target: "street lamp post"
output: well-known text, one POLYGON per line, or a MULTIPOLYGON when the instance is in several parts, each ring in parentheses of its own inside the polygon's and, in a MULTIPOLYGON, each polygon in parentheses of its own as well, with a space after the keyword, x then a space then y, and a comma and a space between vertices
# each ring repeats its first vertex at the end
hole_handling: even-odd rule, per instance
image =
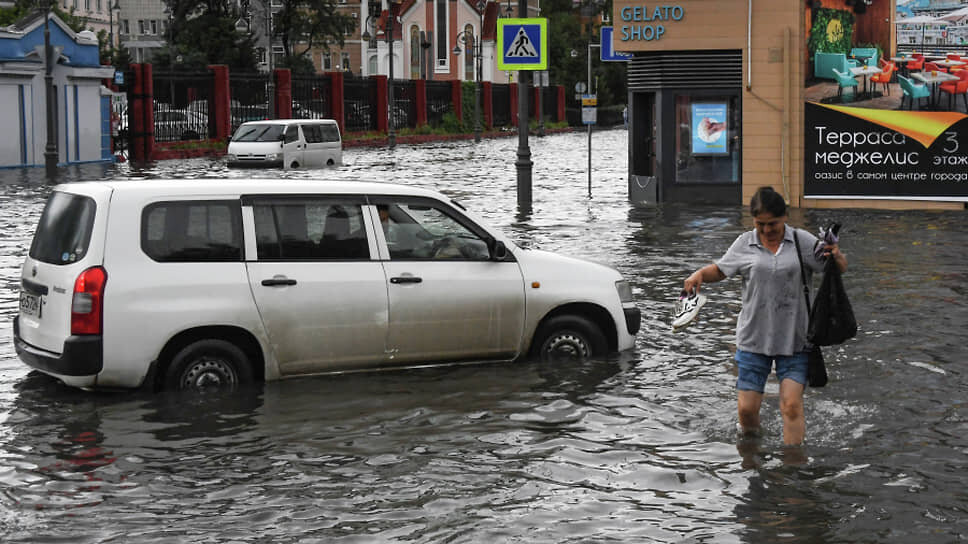
MULTIPOLYGON (((481 96, 482 74, 482 52, 483 40, 477 37, 469 30, 463 30, 458 35, 457 39, 459 43, 463 43, 465 47, 465 51, 471 51, 474 56, 475 68, 475 81, 476 79, 475 92, 474 131, 475 138, 475 142, 480 142, 482 129, 480 116, 481 96)), ((482 0, 477 3, 481 11, 481 20, 483 26, 483 8, 486 0, 482 0)), ((459 45, 455 45, 453 53, 458 56, 461 52, 459 45)), ((484 30, 482 25, 481 32, 484 30)))
MULTIPOLYGON (((113 31, 113 12, 122 10, 119 4, 119 0, 115 0, 112 5, 109 0, 109 29, 108 42, 112 56, 115 49, 115 45, 113 31)), ((119 15, 119 34, 121 33, 120 30, 120 12, 119 15)))
POLYGON ((267 89, 268 115, 270 119, 276 118, 275 105, 275 92, 273 66, 274 57, 273 42, 273 32, 272 9, 271 0, 265 0, 266 27, 267 41, 267 58, 268 74, 267 89))
POLYGON ((392 149, 395 147, 395 138, 396 136, 394 126, 395 108, 394 85, 394 58, 393 31, 395 19, 395 8, 397 4, 396 0, 390 0, 388 3, 388 15, 386 40, 389 52, 387 102, 388 100, 388 147, 392 149))
POLYGON ((45 168, 48 178, 52 179, 56 177, 58 156, 55 114, 56 108, 53 84, 52 65, 54 54, 51 48, 49 22, 51 11, 51 2, 49 1, 46 9, 44 28, 45 73, 46 113, 46 123, 47 129, 46 142, 44 154, 45 158, 45 168))

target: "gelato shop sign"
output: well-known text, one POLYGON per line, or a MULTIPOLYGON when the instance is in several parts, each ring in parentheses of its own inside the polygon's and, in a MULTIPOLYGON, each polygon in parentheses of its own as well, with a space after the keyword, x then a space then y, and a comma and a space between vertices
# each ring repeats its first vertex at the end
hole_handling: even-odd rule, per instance
POLYGON ((621 9, 621 20, 623 24, 620 28, 620 40, 625 42, 632 41, 652 41, 659 40, 666 31, 665 25, 674 21, 681 21, 684 16, 684 9, 679 5, 664 5, 652 7, 645 5, 626 6, 621 9))

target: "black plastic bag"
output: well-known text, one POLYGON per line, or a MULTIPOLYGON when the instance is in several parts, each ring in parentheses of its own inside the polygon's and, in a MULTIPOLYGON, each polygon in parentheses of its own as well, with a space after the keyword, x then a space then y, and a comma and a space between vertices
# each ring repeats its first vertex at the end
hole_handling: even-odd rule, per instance
POLYGON ((807 378, 809 386, 814 387, 823 387, 829 382, 822 351, 819 345, 814 345, 808 354, 808 365, 807 378))
POLYGON ((825 265, 824 276, 810 312, 808 335, 809 342, 815 346, 823 346, 839 344, 856 335, 857 325, 852 308, 843 285, 841 274, 833 258, 829 258, 825 265))

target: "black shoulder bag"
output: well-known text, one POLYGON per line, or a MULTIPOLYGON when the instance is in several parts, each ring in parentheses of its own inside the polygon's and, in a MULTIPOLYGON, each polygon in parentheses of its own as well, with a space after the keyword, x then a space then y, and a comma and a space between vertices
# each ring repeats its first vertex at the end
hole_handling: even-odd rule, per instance
MULTIPOLYGON (((822 351, 820 346, 816 344, 811 344, 812 346, 808 354, 808 369, 807 376, 808 384, 812 387, 823 387, 829 382, 822 351)), ((798 238, 797 229, 793 230, 797 256, 800 268, 804 295, 808 314, 812 312, 809 297, 809 291, 806 280, 804 266, 802 260, 798 238)))

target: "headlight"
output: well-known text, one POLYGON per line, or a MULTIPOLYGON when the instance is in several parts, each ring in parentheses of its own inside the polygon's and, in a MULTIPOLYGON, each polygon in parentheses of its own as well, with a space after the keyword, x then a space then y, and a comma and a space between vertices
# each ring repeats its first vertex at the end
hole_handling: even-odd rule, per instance
POLYGON ((271 161, 277 160, 279 158, 279 154, 275 153, 270 153, 266 155, 266 160, 271 161))
POLYGON ((226 154, 226 160, 229 161, 235 161, 237 158, 235 154, 226 154))
POLYGON ((631 287, 626 280, 615 281, 615 286, 619 296, 621 302, 625 303, 628 302, 633 302, 633 296, 631 287))

